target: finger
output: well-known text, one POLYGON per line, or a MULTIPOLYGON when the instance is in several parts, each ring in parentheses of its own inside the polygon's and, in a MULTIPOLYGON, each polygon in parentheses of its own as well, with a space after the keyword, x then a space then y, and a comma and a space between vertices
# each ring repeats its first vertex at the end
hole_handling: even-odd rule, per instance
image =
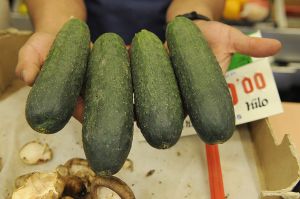
POLYGON ((26 44, 20 49, 18 57, 18 62, 16 68, 16 72, 17 76, 21 78, 26 84, 31 85, 33 84, 35 79, 37 75, 40 70, 42 64, 40 60, 40 57, 38 53, 34 48, 29 45, 26 45, 26 44))
POLYGON ((231 33, 230 37, 232 38, 231 43, 232 48, 232 52, 237 52, 254 57, 264 57, 271 56, 277 53, 281 48, 281 43, 277 40, 273 39, 263 38, 250 37, 245 35, 241 32, 235 29, 232 29, 230 35, 231 33))
POLYGON ((84 106, 84 102, 82 97, 80 95, 77 100, 77 102, 74 113, 73 112, 73 117, 78 120, 78 121, 82 123, 83 122, 84 106))

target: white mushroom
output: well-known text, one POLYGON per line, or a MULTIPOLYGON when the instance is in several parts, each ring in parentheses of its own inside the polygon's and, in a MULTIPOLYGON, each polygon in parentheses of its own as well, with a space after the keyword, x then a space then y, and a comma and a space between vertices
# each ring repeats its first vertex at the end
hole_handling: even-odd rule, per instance
POLYGON ((17 189, 21 187, 22 186, 24 186, 28 178, 36 172, 32 172, 32 173, 25 174, 18 177, 15 181, 15 189, 17 189))
POLYGON ((20 157, 22 161, 26 164, 31 164, 29 165, 37 164, 41 163, 46 162, 52 159, 52 151, 49 147, 48 144, 43 144, 39 142, 35 141, 31 141, 23 146, 20 151, 19 154, 20 157))
POLYGON ((35 172, 25 179, 25 183, 13 192, 12 197, 12 199, 49 199, 47 198, 55 199, 59 199, 61 196, 63 192, 65 184, 57 172, 43 173, 35 172))

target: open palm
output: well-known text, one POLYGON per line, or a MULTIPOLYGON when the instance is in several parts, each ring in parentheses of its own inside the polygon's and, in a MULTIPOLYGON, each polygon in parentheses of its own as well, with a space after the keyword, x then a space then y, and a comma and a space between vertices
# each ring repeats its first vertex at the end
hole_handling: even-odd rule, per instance
POLYGON ((279 51, 281 47, 281 45, 279 41, 273 39, 261 38, 248 37, 238 30, 232 27, 219 22, 212 21, 206 22, 208 21, 199 21, 195 22, 203 33, 217 58, 218 61, 223 70, 225 72, 230 62, 231 56, 233 53, 237 52, 251 56, 256 57, 265 57, 273 55, 279 51))

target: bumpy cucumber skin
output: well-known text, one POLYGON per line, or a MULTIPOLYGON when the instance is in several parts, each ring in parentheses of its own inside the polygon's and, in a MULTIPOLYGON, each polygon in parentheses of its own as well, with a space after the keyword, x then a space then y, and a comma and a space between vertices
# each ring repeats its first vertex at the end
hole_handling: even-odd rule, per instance
POLYGON ((133 94, 129 60, 129 56, 123 40, 117 35, 113 33, 105 33, 98 38, 94 44, 90 55, 86 77, 84 119, 82 132, 83 144, 86 157, 92 169, 99 175, 112 175, 118 172, 124 163, 129 153, 132 144, 133 134, 133 94))
POLYGON ((26 118, 28 123, 36 132, 50 134, 55 133, 62 129, 70 119, 74 110, 82 85, 86 70, 90 41, 90 34, 88 26, 83 22, 78 19, 70 19, 62 28, 58 34, 50 50, 47 58, 27 98, 26 111, 26 118))
POLYGON ((188 113, 191 119, 191 121, 196 131, 203 141, 209 144, 213 144, 222 143, 228 140, 233 134, 235 127, 235 119, 234 110, 230 93, 220 67, 213 53, 203 35, 197 26, 189 19, 182 17, 176 17, 172 22, 168 24, 166 34, 167 41, 170 52, 173 65, 183 99, 184 106, 188 113))
POLYGON ((134 98, 136 109, 136 117, 138 125, 147 142, 152 146, 159 149, 164 149, 169 148, 175 144, 180 137, 182 131, 184 115, 179 90, 169 56, 164 48, 162 43, 156 35, 146 30, 143 30, 136 34, 132 42, 131 49, 131 64, 134 89, 134 98))

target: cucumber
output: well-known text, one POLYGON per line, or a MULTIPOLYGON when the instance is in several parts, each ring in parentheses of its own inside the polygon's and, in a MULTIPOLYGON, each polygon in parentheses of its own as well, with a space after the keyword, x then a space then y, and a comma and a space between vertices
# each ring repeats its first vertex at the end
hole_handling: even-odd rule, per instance
POLYGON ((190 20, 184 17, 176 17, 173 21, 168 24, 166 34, 167 42, 170 53, 173 66, 179 85, 183 100, 184 106, 196 131, 203 141, 209 144, 213 144, 222 143, 228 140, 233 134, 235 127, 235 116, 231 96, 221 69, 213 53, 199 28, 190 20))
POLYGON ((28 96, 26 106, 26 118, 28 123, 35 131, 48 134, 57 132, 63 128, 72 116, 82 85, 86 70, 90 41, 90 33, 87 25, 78 19, 73 18, 66 22, 57 35, 44 64, 41 69, 33 86, 28 96))
POLYGON ((92 169, 99 175, 112 175, 118 172, 124 163, 129 153, 132 144, 133 134, 133 94, 129 60, 129 56, 123 40, 117 34, 111 33, 105 33, 98 38, 94 44, 89 60, 86 78, 86 85, 84 98, 85 102, 83 127, 82 132, 83 146, 86 157, 92 169))
POLYGON ((165 149, 174 145, 178 140, 181 134, 184 116, 182 106, 179 90, 169 57, 162 43, 156 35, 146 30, 143 30, 134 36, 131 46, 131 54, 132 74, 134 90, 134 98, 136 109, 136 115, 137 123, 143 135, 148 143, 152 146, 159 149, 165 149))

